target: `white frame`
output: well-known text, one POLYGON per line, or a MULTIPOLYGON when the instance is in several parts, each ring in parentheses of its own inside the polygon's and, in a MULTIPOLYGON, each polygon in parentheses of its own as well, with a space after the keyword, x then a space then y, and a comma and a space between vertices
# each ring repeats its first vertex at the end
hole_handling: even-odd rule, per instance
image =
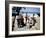
POLYGON ((43 33, 43 6, 41 5, 33 5, 21 4, 9 4, 9 23, 8 21, 9 25, 8 24, 9 28, 9 35, 18 35, 21 34, 19 35, 24 34, 34 34, 39 33, 43 33), (15 31, 17 32, 13 31, 12 30, 12 9, 11 11, 12 7, 15 7, 13 6, 20 7, 35 7, 40 8, 40 30, 35 31, 37 30, 33 31, 35 30, 31 31, 15 31))

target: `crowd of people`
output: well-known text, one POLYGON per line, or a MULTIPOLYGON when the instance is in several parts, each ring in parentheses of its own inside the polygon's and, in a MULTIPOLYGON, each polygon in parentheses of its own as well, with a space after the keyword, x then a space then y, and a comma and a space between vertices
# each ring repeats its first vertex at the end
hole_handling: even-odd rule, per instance
POLYGON ((27 26, 29 28, 30 28, 35 25, 36 21, 34 18, 35 17, 25 16, 24 16, 21 14, 17 15, 12 17, 12 32, 14 30, 14 26, 16 28, 24 28, 22 27, 27 26))

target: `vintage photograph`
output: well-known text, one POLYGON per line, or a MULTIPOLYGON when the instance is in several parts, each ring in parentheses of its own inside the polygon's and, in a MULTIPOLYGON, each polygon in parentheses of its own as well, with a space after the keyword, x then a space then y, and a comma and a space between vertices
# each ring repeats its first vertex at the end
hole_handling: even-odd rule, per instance
POLYGON ((40 5, 25 5, 19 4, 21 5, 17 4, 9 4, 9 33, 12 34, 18 34, 16 35, 21 34, 27 34, 31 33, 29 34, 42 33, 43 31, 43 23, 42 25, 43 22, 43 18, 42 20, 43 16, 43 12, 42 9, 43 11, 42 7, 44 6, 40 5))
POLYGON ((36 30, 40 30, 40 8, 34 7, 13 7, 12 10, 12 31, 29 31, 36 30))
POLYGON ((45 23, 44 17, 45 18, 44 16, 45 14, 44 8, 45 10, 44 5, 44 3, 30 2, 18 2, 20 1, 16 2, 18 1, 14 1, 12 2, 6 2, 6 8, 5 6, 6 10, 6 14, 5 12, 6 19, 5 17, 6 21, 5 19, 6 23, 6 28, 5 26, 6 35, 5 33, 6 37, 10 36, 11 37, 16 37, 27 36, 31 36, 44 35, 45 31, 44 27, 45 28, 44 24, 45 26, 44 22, 45 23))

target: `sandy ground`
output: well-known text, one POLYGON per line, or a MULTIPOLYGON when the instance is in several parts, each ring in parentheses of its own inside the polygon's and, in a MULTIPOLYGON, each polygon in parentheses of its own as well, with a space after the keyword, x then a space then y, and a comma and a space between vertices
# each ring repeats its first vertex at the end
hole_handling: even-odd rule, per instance
POLYGON ((14 31, 26 31, 30 30, 28 31, 36 30, 40 30, 40 17, 35 17, 36 21, 35 25, 33 26, 31 26, 33 27, 29 29, 29 25, 26 26, 22 28, 18 28, 17 23, 14 24, 14 31))

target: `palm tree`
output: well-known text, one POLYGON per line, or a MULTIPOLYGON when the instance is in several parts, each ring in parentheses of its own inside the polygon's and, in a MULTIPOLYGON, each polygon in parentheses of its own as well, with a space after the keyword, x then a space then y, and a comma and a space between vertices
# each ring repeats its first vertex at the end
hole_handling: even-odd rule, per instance
MULTIPOLYGON (((13 16, 17 17, 15 16, 20 14, 19 13, 22 7, 14 7, 12 8, 12 12, 13 12, 15 13, 12 13, 12 17, 13 16), (17 12, 17 15, 16 13, 17 12), (16 10, 16 11, 15 11, 15 10, 16 10)), ((12 23, 12 32, 14 29, 15 17, 12 23)))

